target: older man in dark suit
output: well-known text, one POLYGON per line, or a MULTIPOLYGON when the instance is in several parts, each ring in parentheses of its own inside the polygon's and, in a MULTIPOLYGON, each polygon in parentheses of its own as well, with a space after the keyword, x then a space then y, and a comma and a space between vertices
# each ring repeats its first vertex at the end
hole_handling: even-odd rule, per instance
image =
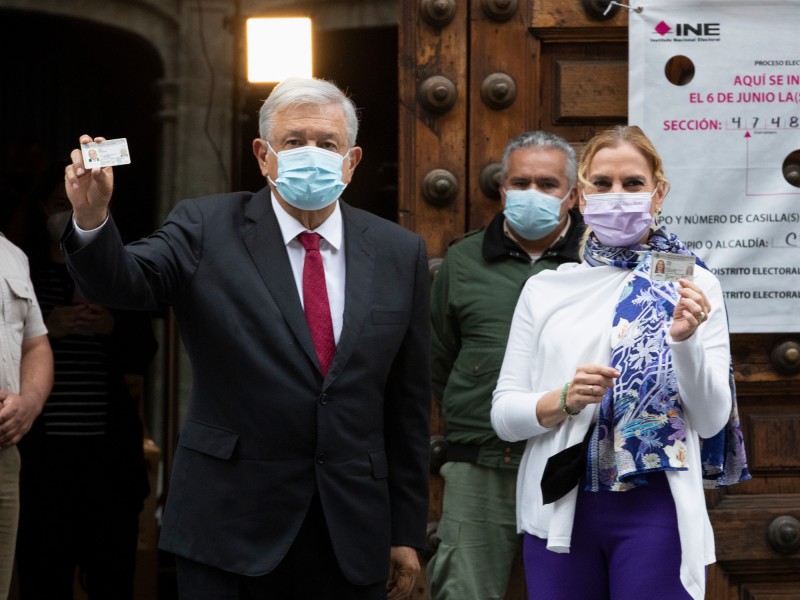
POLYGON ((178 444, 159 545, 176 554, 181 598, 378 599, 408 596, 419 568, 415 549, 424 545, 427 502, 429 391, 429 307, 427 258, 423 241, 410 231, 338 201, 363 154, 355 144, 358 125, 354 105, 337 87, 320 79, 289 79, 278 85, 260 110, 260 137, 253 142, 254 154, 269 186, 255 194, 240 192, 183 201, 177 205, 161 228, 148 238, 123 247, 108 211, 113 185, 112 169, 86 169, 77 149, 66 172, 66 186, 74 211, 74 223, 63 235, 70 269, 82 291, 95 302, 121 307, 148 309, 172 305, 193 367, 193 393, 178 444))

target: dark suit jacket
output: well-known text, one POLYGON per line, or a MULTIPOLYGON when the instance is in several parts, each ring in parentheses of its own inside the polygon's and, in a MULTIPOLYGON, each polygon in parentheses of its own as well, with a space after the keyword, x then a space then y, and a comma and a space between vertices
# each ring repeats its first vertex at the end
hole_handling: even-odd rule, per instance
POLYGON ((105 305, 149 310, 172 304, 193 369, 193 387, 187 416, 178 443, 159 547, 200 562, 247 576, 270 572, 284 556, 298 531, 315 490, 319 494, 336 554, 346 578, 358 585, 386 580, 390 545, 422 547, 425 543, 429 433, 429 277, 424 243, 414 232, 342 203, 346 260, 346 288, 343 330, 330 371, 323 379, 267 188, 256 194, 241 192, 184 201, 177 205, 159 231, 124 248, 111 221, 87 247, 74 251, 69 228, 64 236, 70 270, 85 296, 105 305))

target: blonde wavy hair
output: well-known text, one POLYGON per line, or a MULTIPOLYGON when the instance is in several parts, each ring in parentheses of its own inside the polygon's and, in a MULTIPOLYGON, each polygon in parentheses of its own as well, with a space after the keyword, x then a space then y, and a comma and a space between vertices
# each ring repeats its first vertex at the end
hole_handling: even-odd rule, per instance
POLYGON ((627 126, 619 126, 600 132, 587 143, 583 150, 577 173, 580 185, 585 188, 590 185, 586 177, 589 166, 597 152, 605 148, 615 148, 626 143, 631 145, 639 151, 646 160, 650 168, 656 183, 665 186, 665 195, 669 188, 669 183, 664 174, 662 160, 651 141, 638 126, 631 125, 627 126))

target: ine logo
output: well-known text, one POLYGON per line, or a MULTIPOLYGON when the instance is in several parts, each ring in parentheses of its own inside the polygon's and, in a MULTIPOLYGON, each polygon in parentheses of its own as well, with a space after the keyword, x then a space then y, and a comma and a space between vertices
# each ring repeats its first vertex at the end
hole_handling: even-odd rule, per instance
MULTIPOLYGON (((720 37, 720 23, 698 23, 694 24, 688 23, 679 23, 675 25, 674 37, 692 37, 696 36, 709 37, 720 37)), ((662 36, 673 33, 673 29, 666 22, 662 21, 655 26, 655 32, 662 36)))
POLYGON ((672 31, 671 27, 666 23, 662 20, 655 28, 655 32, 662 36, 663 36, 672 31))

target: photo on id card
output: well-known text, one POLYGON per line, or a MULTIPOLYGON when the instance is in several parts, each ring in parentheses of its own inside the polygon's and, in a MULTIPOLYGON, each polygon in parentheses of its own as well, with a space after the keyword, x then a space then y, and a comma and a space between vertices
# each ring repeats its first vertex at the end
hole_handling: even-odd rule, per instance
POLYGON ((692 255, 688 255, 660 252, 653 252, 650 267, 650 277, 651 281, 675 282, 681 279, 693 280, 696 258, 692 255))

